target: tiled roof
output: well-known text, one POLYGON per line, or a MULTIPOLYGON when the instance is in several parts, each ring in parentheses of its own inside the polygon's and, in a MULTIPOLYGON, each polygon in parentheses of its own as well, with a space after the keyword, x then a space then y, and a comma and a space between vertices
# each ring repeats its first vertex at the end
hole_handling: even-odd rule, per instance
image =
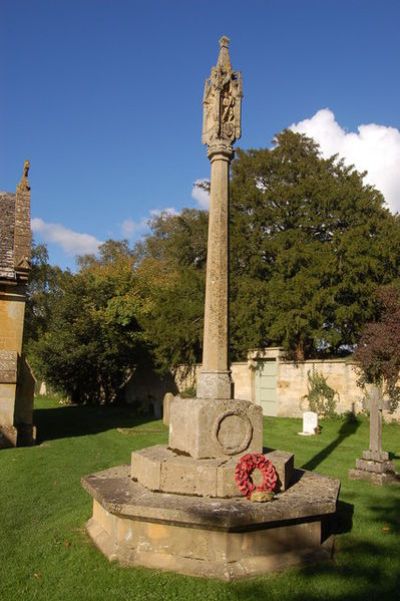
POLYGON ((15 279, 14 260, 15 207, 15 199, 16 195, 14 193, 0 192, 0 278, 15 279))

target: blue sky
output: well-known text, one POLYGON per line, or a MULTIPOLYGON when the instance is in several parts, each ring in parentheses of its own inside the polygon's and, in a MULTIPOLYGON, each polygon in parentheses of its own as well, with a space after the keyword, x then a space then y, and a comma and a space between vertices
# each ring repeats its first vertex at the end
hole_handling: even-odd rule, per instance
POLYGON ((337 151, 360 168, 369 168, 372 183, 381 188, 392 211, 400 209, 400 79, 398 75, 400 52, 400 2, 396 0, 228 0, 0 0, 0 189, 12 191, 19 179, 25 157, 31 160, 32 214, 36 240, 47 240, 52 261, 73 267, 75 253, 93 249, 99 241, 127 236, 133 241, 145 233, 145 223, 153 211, 200 206, 192 194, 193 181, 209 176, 209 167, 205 148, 201 145, 202 98, 204 81, 217 58, 219 37, 224 34, 231 38, 231 57, 234 68, 242 71, 244 82, 242 137, 238 144, 244 148, 269 146, 275 133, 290 125, 317 138, 325 155, 337 151))

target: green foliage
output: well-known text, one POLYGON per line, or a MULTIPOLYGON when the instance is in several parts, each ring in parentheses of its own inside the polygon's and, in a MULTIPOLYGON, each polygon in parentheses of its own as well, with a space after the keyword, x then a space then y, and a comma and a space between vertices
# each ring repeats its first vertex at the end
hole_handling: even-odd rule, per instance
POLYGON ((206 212, 193 209, 183 209, 180 214, 164 212, 154 217, 150 222, 151 234, 138 244, 135 250, 138 255, 143 258, 150 258, 164 262, 171 266, 184 268, 189 267, 200 269, 205 267, 207 248, 207 238, 208 216, 206 212))
POLYGON ((63 272, 59 267, 49 265, 47 247, 43 244, 37 244, 33 241, 32 248, 31 271, 27 289, 27 299, 25 311, 24 338, 25 350, 30 356, 30 343, 38 339, 47 330, 47 326, 50 319, 53 304, 55 303, 62 293, 62 282, 69 277, 69 272, 63 272))
POLYGON ((336 403, 337 392, 328 385, 327 380, 323 374, 314 369, 312 370, 308 370, 307 374, 308 384, 308 392, 305 397, 309 403, 310 410, 320 414, 318 415, 333 417, 336 412, 336 403))
MULTIPOLYGON (((353 348, 363 326, 378 314, 374 291, 398 276, 400 265, 400 236, 399 217, 390 214, 380 193, 363 182, 363 175, 336 158, 322 159, 317 144, 304 136, 286 130, 277 136, 273 149, 238 151, 232 169, 230 231, 230 326, 231 360, 244 359, 249 348, 283 345, 288 355, 298 360, 315 356, 338 356, 353 348)), ((80 400, 90 399, 89 388, 96 389, 95 399, 117 398, 117 379, 121 385, 133 365, 141 356, 148 360, 150 355, 160 369, 165 371, 180 365, 201 362, 208 216, 205 211, 184 209, 180 214, 162 213, 152 220, 150 234, 131 251, 126 241, 109 241, 101 247, 100 259, 90 255, 79 258, 79 273, 73 275, 49 266, 45 252, 38 248, 27 312, 28 319, 27 334, 29 357, 39 374, 80 400)))
POLYGON ((208 215, 204 212, 184 209, 180 215, 161 214, 152 221, 152 232, 143 243, 139 244, 136 250, 140 258, 140 262, 137 272, 142 295, 149 303, 149 309, 142 317, 141 324, 145 332, 146 338, 160 369, 165 371, 182 364, 190 365, 201 359, 201 344, 203 328, 205 265, 208 215))
POLYGON ((181 391, 179 396, 182 398, 195 398, 196 396, 196 387, 194 386, 190 386, 192 387, 187 388, 182 391, 181 391))
MULTIPOLYGON (((239 151, 233 164, 230 227, 231 285, 230 336, 232 360, 244 359, 249 348, 277 345, 284 347, 289 355, 299 360, 314 356, 338 356, 354 346, 363 325, 374 316, 376 309, 373 293, 377 286, 396 278, 400 264, 400 231, 398 218, 389 213, 379 192, 363 183, 363 175, 334 157, 322 160, 317 144, 304 136, 286 130, 277 136, 273 149, 239 151)), ((154 218, 150 235, 137 246, 139 281, 143 295, 152 307, 140 321, 160 369, 167 369, 183 363, 190 364, 201 360, 207 232, 207 212, 186 209, 179 215, 164 213, 154 218)))
POLYGON ((147 355, 143 334, 138 321, 146 307, 137 290, 133 255, 124 242, 120 243, 110 241, 101 246, 99 259, 91 256, 82 258, 80 271, 76 275, 69 274, 63 281, 62 292, 53 305, 46 332, 37 340, 30 343, 34 369, 55 389, 70 397, 73 402, 85 403, 114 402, 118 400, 121 388, 136 363, 147 355))
POLYGON ((245 356, 247 348, 281 344, 297 359, 325 354, 338 355, 344 347, 355 345, 362 325, 374 316, 375 306, 373 292, 379 284, 390 282, 398 273, 400 262, 400 237, 399 218, 391 215, 384 205, 383 197, 377 190, 363 183, 363 175, 334 157, 322 160, 317 145, 307 137, 286 130, 277 136, 275 148, 269 149, 239 151, 233 165, 231 221, 232 305, 231 325, 233 353, 235 357, 245 356))
POLYGON ((390 411, 393 412, 400 404, 400 388, 398 384, 400 375, 400 288, 398 282, 392 285, 384 287, 378 290, 376 295, 377 307, 377 313, 375 321, 367 323, 362 330, 359 342, 354 357, 358 364, 359 378, 359 383, 363 388, 367 384, 371 383, 380 388, 382 393, 389 399, 390 411))

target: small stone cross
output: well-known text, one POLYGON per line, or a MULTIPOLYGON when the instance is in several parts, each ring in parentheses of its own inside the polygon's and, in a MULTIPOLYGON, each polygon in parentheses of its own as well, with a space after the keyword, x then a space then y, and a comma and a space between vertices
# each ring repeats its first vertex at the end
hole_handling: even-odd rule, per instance
POLYGON ((382 452, 382 416, 383 402, 381 390, 378 386, 373 386, 368 396, 368 402, 370 414, 370 443, 369 447, 371 451, 382 452))

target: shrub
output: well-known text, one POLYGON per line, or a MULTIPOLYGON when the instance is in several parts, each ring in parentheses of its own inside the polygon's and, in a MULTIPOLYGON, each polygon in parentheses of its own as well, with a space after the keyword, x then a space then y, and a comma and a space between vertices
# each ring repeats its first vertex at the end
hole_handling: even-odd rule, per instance
POLYGON ((308 384, 308 392, 305 396, 309 403, 310 410, 320 414, 318 415, 333 417, 336 413, 336 403, 337 392, 327 384, 327 380, 323 374, 314 369, 307 372, 308 384))

